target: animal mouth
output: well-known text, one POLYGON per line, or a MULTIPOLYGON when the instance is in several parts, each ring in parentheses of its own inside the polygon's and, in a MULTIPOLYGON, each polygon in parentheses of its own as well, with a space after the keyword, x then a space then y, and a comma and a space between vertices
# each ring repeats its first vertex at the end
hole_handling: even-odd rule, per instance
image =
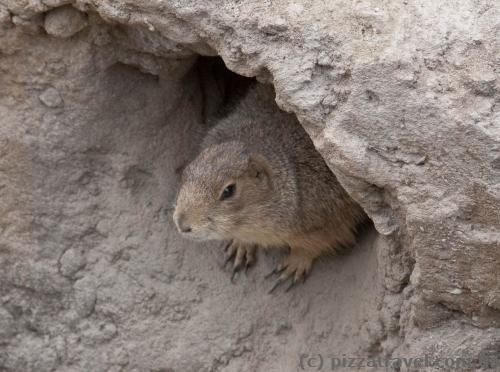
POLYGON ((200 230, 192 229, 188 232, 186 232, 180 231, 181 235, 185 238, 195 241, 201 241, 216 240, 221 239, 219 235, 213 231, 209 230, 200 230))

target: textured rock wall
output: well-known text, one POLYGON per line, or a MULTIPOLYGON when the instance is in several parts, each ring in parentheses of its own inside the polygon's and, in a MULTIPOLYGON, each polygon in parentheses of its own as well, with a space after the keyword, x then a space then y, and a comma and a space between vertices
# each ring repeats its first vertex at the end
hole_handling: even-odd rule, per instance
POLYGON ((478 355, 481 351, 500 351, 500 210, 499 25, 500 12, 495 1, 422 1, 240 2, 52 1, 36 2, 2 0, 0 9, 0 370, 117 370, 208 371, 299 370, 300 353, 364 356, 478 355), (232 285, 221 267, 218 244, 195 245, 179 239, 171 222, 171 207, 178 181, 178 171, 192 155, 205 128, 205 118, 227 98, 225 87, 235 78, 215 71, 208 60, 197 60, 197 56, 222 56, 229 69, 274 85, 279 106, 295 113, 334 172, 374 221, 377 232, 367 232, 350 255, 319 263, 308 283, 295 291, 267 297, 268 282, 262 279, 276 255, 261 254, 258 267, 232 285))

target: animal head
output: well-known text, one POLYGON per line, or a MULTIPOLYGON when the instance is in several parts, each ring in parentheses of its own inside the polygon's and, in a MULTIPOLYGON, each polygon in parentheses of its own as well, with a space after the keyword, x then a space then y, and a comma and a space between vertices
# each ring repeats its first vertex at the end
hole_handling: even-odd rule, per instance
POLYGON ((262 155, 249 152, 241 142, 228 142, 211 146, 202 151, 195 160, 186 167, 183 173, 181 186, 177 196, 174 217, 175 223, 179 231, 185 236, 196 240, 229 239, 235 238, 238 233, 254 225, 259 217, 258 211, 271 196, 272 190, 271 178, 272 174, 268 161, 262 155))

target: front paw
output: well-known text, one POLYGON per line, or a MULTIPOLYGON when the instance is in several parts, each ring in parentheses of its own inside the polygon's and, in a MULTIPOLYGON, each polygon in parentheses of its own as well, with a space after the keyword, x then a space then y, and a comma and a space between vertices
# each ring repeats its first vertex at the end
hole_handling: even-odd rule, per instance
POLYGON ((308 275, 312 267, 313 261, 314 259, 309 256, 300 254, 292 250, 290 254, 285 258, 283 262, 270 273, 266 277, 276 274, 280 274, 280 275, 273 286, 268 293, 271 293, 284 282, 290 279, 290 283, 285 292, 289 291, 293 286, 299 282, 304 282, 308 275))
POLYGON ((231 280, 233 281, 237 272, 244 268, 245 268, 245 271, 256 262, 256 245, 249 244, 240 242, 235 240, 231 240, 226 246, 224 250, 224 267, 232 261, 232 272, 233 272, 231 280))

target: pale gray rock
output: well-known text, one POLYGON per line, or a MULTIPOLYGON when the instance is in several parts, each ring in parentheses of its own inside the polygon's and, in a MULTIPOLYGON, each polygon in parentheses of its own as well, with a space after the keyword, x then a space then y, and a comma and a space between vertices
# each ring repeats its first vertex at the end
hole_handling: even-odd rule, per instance
POLYGON ((81 269, 83 268, 86 262, 84 254, 80 250, 70 248, 60 257, 60 270, 61 274, 67 277, 71 277, 75 274, 81 269))
POLYGON ((44 28, 49 35, 62 38, 67 38, 73 36, 87 26, 87 18, 85 14, 80 12, 73 7, 68 5, 69 6, 63 6, 50 11, 45 15, 44 28))
POLYGON ((50 108, 54 108, 59 107, 63 105, 63 101, 61 96, 58 90, 52 87, 49 87, 44 91, 40 94, 39 98, 42 103, 46 106, 50 108))

